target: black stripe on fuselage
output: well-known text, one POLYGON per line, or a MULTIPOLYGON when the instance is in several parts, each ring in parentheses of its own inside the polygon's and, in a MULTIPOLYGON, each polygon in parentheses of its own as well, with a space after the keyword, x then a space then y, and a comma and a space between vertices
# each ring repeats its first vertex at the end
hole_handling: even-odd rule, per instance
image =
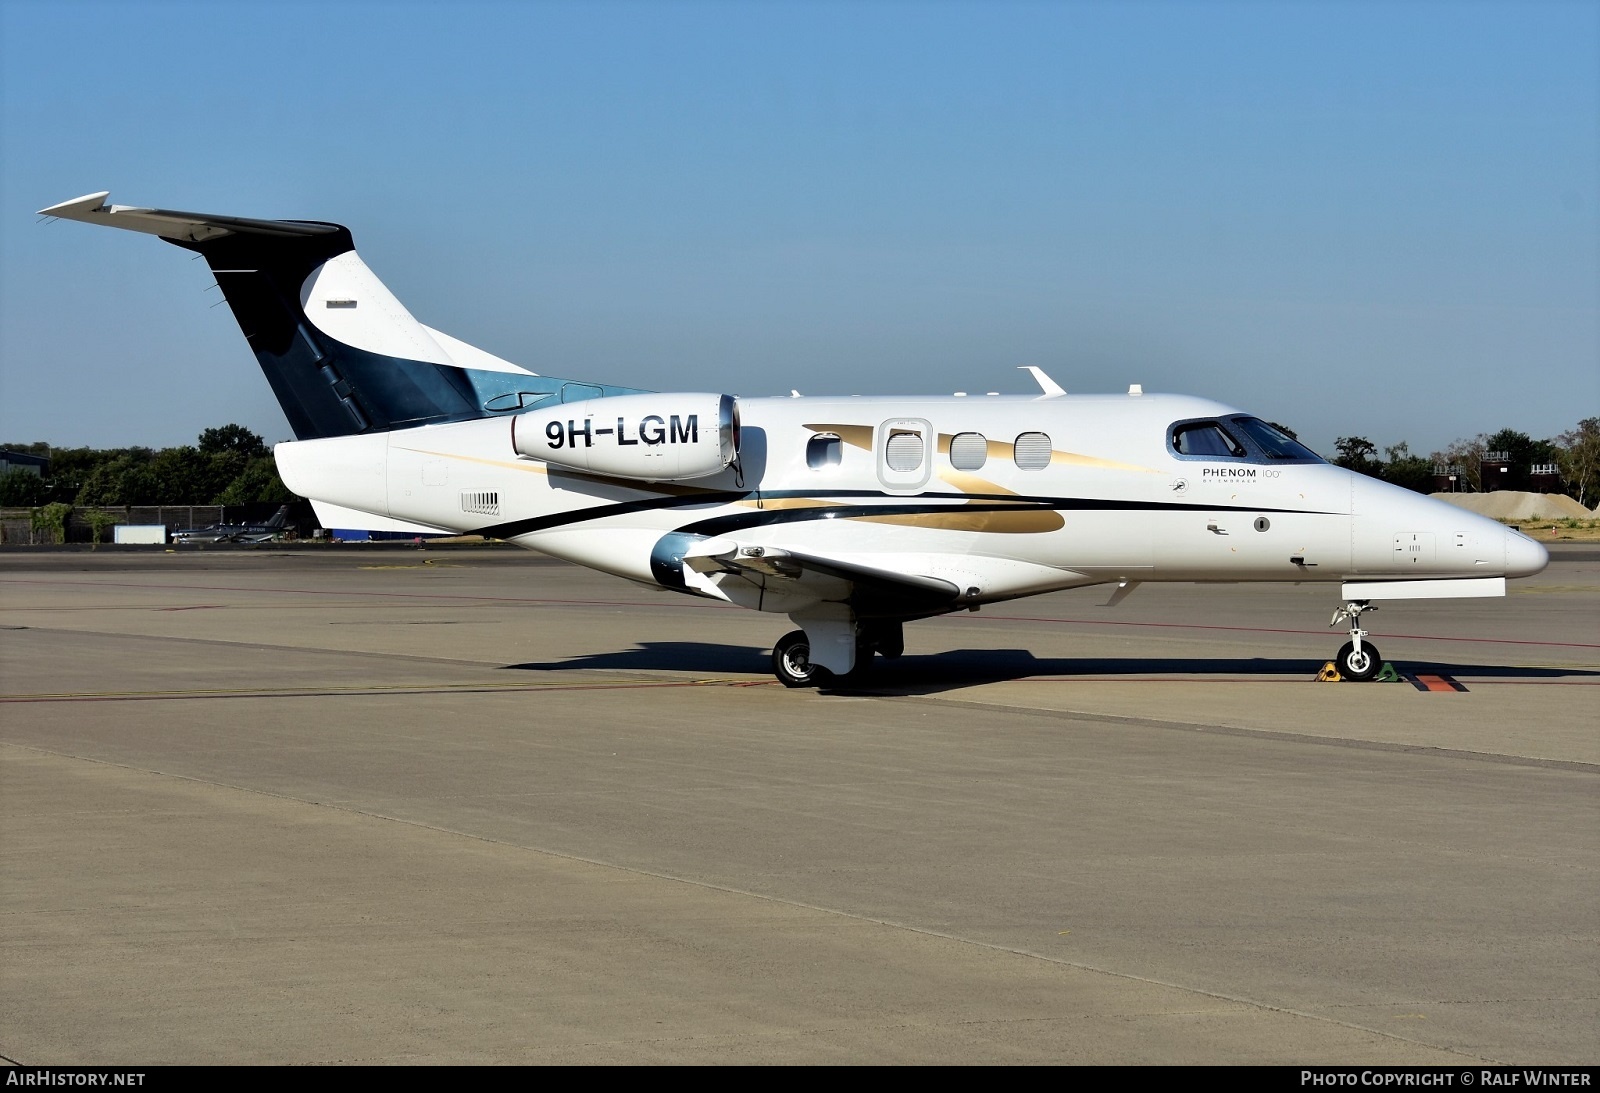
POLYGON ((675 529, 680 532, 713 536, 751 528, 796 522, 835 519, 933 514, 1019 513, 1037 511, 1204 511, 1211 512, 1244 511, 1263 513, 1299 513, 1305 510, 1228 506, 1216 506, 1116 500, 1066 498, 1024 503, 971 503, 959 505, 887 504, 821 507, 812 509, 765 510, 714 517, 675 529))
MULTIPOLYGON (((1121 499, 1073 498, 1010 495, 924 494, 918 497, 964 502, 960 504, 929 504, 923 501, 888 504, 833 505, 807 509, 756 510, 713 517, 671 529, 680 532, 714 535, 753 527, 814 520, 943 513, 1025 512, 1039 510, 1062 511, 1179 511, 1285 513, 1340 515, 1321 511, 1252 506, 1195 504, 1121 499)), ((685 496, 656 497, 581 509, 487 526, 472 532, 489 538, 510 539, 524 534, 645 511, 734 503, 756 497, 761 501, 798 499, 887 498, 896 496, 877 491, 838 491, 711 492, 685 496)))
POLYGON ((568 525, 639 512, 706 505, 732 504, 750 497, 750 492, 709 492, 704 494, 647 498, 629 502, 597 506, 508 522, 476 529, 471 533, 497 539, 511 539, 521 535, 568 525))

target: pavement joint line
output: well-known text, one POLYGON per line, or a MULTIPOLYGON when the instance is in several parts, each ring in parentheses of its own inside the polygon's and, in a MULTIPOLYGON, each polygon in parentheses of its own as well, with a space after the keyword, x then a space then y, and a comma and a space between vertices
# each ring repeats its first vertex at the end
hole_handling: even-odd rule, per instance
MULTIPOLYGON (((1161 673, 1152 669, 1149 673, 1130 673, 1114 675, 1063 675, 1055 674, 1021 675, 975 680, 970 686, 992 685, 1013 682, 1040 683, 1108 683, 1125 682, 1191 684, 1304 684, 1318 682, 1297 673, 1291 674, 1286 672, 1248 676, 1201 675, 1191 672, 1161 673)), ((1494 685, 1529 685, 1600 686, 1600 680, 1509 680, 1485 678, 1473 675, 1470 670, 1457 669, 1449 674, 1453 676, 1467 676, 1475 687, 1494 685)), ((1504 665, 1499 667, 1529 670, 1574 671, 1600 671, 1600 665, 1504 665)))
MULTIPOLYGON (((1446 758, 1575 771, 1581 773, 1600 774, 1600 763, 1476 751, 1383 741, 1373 741, 1262 729, 1073 710, 1058 710, 919 695, 899 695, 864 692, 860 697, 882 700, 941 704, 976 710, 1002 709, 1016 714, 1053 720, 1072 720, 1234 736, 1353 749, 1415 754, 1420 756, 1446 758)), ((1401 693, 1417 694, 1406 687, 1401 693)))
POLYGON ((1020 948, 982 941, 924 927, 676 875, 518 843, 349 806, 336 805, 220 781, 171 772, 155 771, 139 766, 9 742, 0 742, 0 751, 11 748, 242 793, 394 823, 515 850, 750 899, 805 910, 1015 956, 1042 961, 1062 967, 1183 992, 1264 1011, 1327 1024, 1397 1042, 1453 1054, 1480 1064, 1505 1065, 1500 1061, 1330 1016, 1303 1011, 1282 1005, 1097 966, 1020 948))
POLYGON ((41 585, 66 585, 83 589, 128 588, 144 590, 157 589, 180 592, 207 591, 227 591, 244 593, 397 600, 440 600, 458 603, 481 603, 520 606, 548 604, 582 607, 627 607, 666 606, 674 608, 707 608, 721 610, 743 610, 732 605, 708 601, 680 602, 680 598, 662 598, 649 601, 571 600, 559 598, 492 596, 430 592, 380 592, 345 589, 307 589, 241 586, 179 585, 134 582, 91 581, 43 578, 0 577, 0 584, 41 585))
MULTIPOLYGON (((476 661, 408 653, 350 649, 311 645, 286 645, 217 638, 200 638, 171 635, 108 632, 103 630, 34 626, 0 626, 0 630, 29 631, 42 634, 87 635, 103 639, 166 642, 285 652, 386 660, 397 660, 504 671, 507 666, 476 661)), ((1175 679, 1152 672, 1153 678, 1138 675, 1116 676, 1023 676, 980 683, 1021 681, 1042 682, 1160 682, 1215 683, 1294 683, 1306 681, 1297 676, 1270 678, 1257 676, 1184 678, 1175 679)), ((1600 686, 1600 681, 1542 681, 1486 680, 1473 678, 1475 685, 1494 684, 1600 686)), ((1511 665, 1501 667, 1582 671, 1600 669, 1600 664, 1511 665)), ((659 675, 616 670, 614 674, 631 677, 659 679, 659 675)), ((773 681, 754 678, 749 685, 765 684, 773 681)), ((553 670, 586 670, 574 668, 553 670)))
POLYGON ((43 634, 68 635, 143 642, 163 642, 257 650, 265 652, 279 652, 415 662, 464 667, 473 667, 504 671, 504 664, 486 665, 480 661, 408 653, 345 649, 313 645, 287 645, 218 638, 202 638, 140 633, 117 633, 94 629, 80 629, 65 627, 29 627, 15 628, 43 634))
MULTIPOLYGON (((176 585, 27 578, 0 578, 0 584, 60 584, 90 588, 123 587, 144 589, 157 588, 178 591, 215 591, 408 600, 444 600, 459 603, 480 603, 518 605, 554 604, 575 607, 639 607, 662 606, 684 609, 740 610, 732 605, 710 602, 680 603, 661 598, 648 601, 570 600, 554 598, 528 598, 416 592, 390 593, 353 590, 328 590, 232 586, 176 585)), ((997 621, 1034 622, 1061 625, 1110 626, 1239 632, 1245 633, 1326 636, 1327 629, 1268 628, 1211 624, 1072 618, 1054 618, 989 614, 982 617, 960 613, 931 620, 943 623, 978 624, 997 621)), ((1579 643, 1484 637, 1406 634, 1387 634, 1387 640, 1412 640, 1588 648, 1600 648, 1600 643, 1579 643)))
MULTIPOLYGON (((932 621, 979 625, 986 621, 1009 621, 1032 622, 1060 625, 1112 626, 1189 630, 1223 631, 1249 633, 1329 636, 1329 627, 1319 630, 1284 628, 1252 627, 1211 624, 1074 618, 1070 617, 1053 618, 1041 617, 972 614, 963 612, 937 617, 932 621)), ((1576 648, 1600 648, 1600 643, 1555 642, 1523 639, 1395 633, 1375 637, 1375 641, 1410 640, 1548 646, 1576 648)))
MULTIPOLYGON (((917 1030, 927 1031, 948 1028, 968 1028, 992 1026, 1061 1025, 1101 1018, 1130 1019, 1150 1019, 1207 1016, 1228 1016, 1239 1004, 1231 1003, 1225 1006, 1187 1009, 1120 1011, 1109 1009, 1082 1014, 1046 1017, 951 1018, 947 1020, 907 1021, 863 1021, 849 1024, 831 1023, 797 1028, 791 1027, 771 1028, 743 1033, 693 1033, 586 1040, 552 1046, 551 1050, 560 1052, 650 1044, 701 1044, 758 1042, 762 1043, 780 1040, 804 1040, 818 1036, 862 1031, 917 1030)), ((432 1057, 433 1053, 414 1052, 372 1056, 378 1059, 423 1059, 432 1057)), ((1358 1030, 1425 1046, 1433 1046, 1420 1041, 1412 1041, 1356 1026, 1349 1026, 1358 1030)), ((319 1065, 319 1061, 311 1061, 301 1065, 319 1065)))
POLYGON ((40 703, 86 701, 175 701, 203 699, 274 698, 324 698, 445 694, 500 693, 539 690, 607 690, 752 685, 742 680, 703 679, 699 680, 623 680, 591 683, 562 681, 511 683, 468 683, 427 686, 407 685, 339 689, 293 688, 237 688, 206 690, 58 693, 0 695, 0 704, 40 703))
POLYGON ((1329 1008, 1344 1009, 1360 1009, 1493 1004, 1519 1004, 1533 1002, 1548 1002, 1565 1003, 1588 1002, 1600 999, 1600 995, 1573 995, 1569 996, 1541 996, 1521 998, 1484 998, 1416 999, 1405 999, 1389 1002, 1369 1002, 1329 1003, 1329 1008))
POLYGON ((1600 681, 1570 680, 1521 680, 1487 679, 1476 678, 1472 679, 1473 687, 1478 688, 1489 686, 1595 686, 1600 685, 1600 681))

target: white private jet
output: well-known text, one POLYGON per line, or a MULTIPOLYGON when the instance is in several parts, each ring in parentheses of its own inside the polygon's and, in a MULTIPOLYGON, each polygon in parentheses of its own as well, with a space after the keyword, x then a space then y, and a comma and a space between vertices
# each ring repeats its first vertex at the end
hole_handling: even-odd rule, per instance
POLYGON ((654 393, 537 375, 417 322, 358 257, 348 228, 325 222, 260 220, 108 204, 105 191, 40 210, 44 215, 150 233, 206 258, 299 439, 274 448, 284 483, 313 502, 324 525, 483 534, 642 583, 787 616, 800 628, 778 640, 771 660, 778 680, 796 688, 863 671, 874 655, 899 656, 904 622, 1076 586, 1116 584, 1115 603, 1142 582, 1328 582, 1342 585, 1333 625, 1349 622, 1349 639, 1334 660, 1345 679, 1373 679, 1383 661, 1359 621, 1375 600, 1504 595, 1506 578, 1538 574, 1549 560, 1542 545, 1489 519, 1328 464, 1279 427, 1234 408, 1194 397, 1142 393, 1071 396, 1035 368, 1042 395, 1026 397, 744 398, 722 393, 654 393))

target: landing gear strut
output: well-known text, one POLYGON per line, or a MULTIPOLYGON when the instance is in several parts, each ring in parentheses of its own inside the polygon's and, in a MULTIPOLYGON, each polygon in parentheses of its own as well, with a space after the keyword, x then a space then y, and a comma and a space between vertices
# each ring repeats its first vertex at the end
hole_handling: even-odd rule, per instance
POLYGON ((1344 679, 1360 682, 1373 680, 1379 673, 1383 662, 1376 646, 1365 640, 1368 632, 1360 627, 1360 615, 1365 611, 1378 609, 1368 601, 1350 601, 1333 613, 1330 628, 1348 619, 1350 625, 1349 632, 1351 640, 1341 647, 1334 660, 1334 666, 1344 679))

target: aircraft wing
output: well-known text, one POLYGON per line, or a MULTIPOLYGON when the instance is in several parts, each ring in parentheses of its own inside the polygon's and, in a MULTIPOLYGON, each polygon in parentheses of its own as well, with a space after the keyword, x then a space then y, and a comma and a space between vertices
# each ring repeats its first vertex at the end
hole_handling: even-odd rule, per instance
POLYGON ((692 545, 683 556, 683 564, 703 574, 719 572, 736 572, 763 577, 769 588, 790 581, 797 585, 823 577, 850 584, 849 600, 862 615, 944 612, 960 599, 962 589, 955 583, 933 576, 882 569, 850 560, 792 551, 776 547, 741 544, 729 538, 716 537, 692 545))

